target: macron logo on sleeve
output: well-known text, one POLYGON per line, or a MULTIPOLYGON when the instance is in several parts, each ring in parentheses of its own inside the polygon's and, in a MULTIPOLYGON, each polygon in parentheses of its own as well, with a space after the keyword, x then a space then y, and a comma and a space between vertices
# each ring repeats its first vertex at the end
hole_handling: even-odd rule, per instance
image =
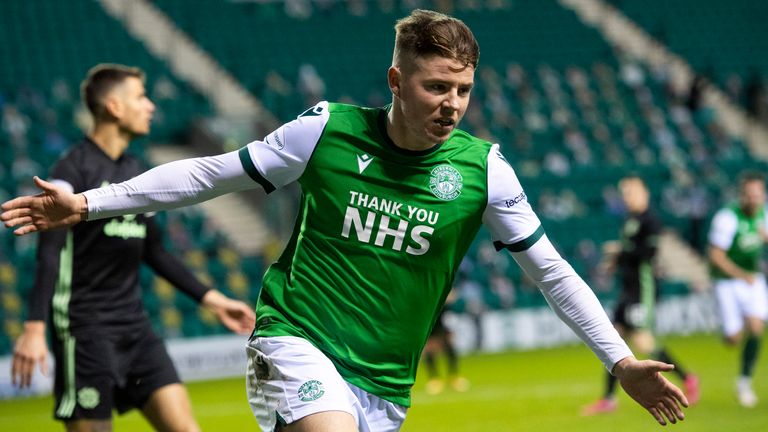
POLYGON ((373 157, 367 154, 363 154, 361 155, 357 155, 357 159, 359 171, 360 174, 362 174, 372 161, 373 157))

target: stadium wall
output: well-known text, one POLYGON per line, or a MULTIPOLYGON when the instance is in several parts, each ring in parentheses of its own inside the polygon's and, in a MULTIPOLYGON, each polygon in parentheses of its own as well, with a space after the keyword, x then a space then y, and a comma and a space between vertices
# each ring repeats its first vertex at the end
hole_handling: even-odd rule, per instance
MULTIPOLYGON (((496 352, 514 349, 526 350, 578 343, 578 338, 548 307, 489 312, 480 317, 479 324, 482 330, 483 338, 479 347, 480 352, 496 352)), ((245 345, 247 339, 241 335, 167 340, 167 345, 171 356, 184 382, 244 376, 246 364, 245 345)), ((663 334, 686 334, 715 331, 718 325, 717 311, 714 297, 710 292, 670 298, 661 301, 657 309, 658 333, 663 334)), ((13 387, 10 380, 11 356, 0 357, 0 399, 51 393, 52 385, 51 373, 47 378, 36 369, 32 388, 21 391, 13 387)), ((462 352, 477 351, 477 329, 474 318, 465 314, 448 314, 447 325, 453 329, 457 348, 462 352)))

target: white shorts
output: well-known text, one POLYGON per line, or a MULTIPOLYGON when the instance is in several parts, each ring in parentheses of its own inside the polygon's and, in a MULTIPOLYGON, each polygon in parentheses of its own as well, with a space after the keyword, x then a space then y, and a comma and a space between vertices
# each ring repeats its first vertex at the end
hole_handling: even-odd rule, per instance
POLYGON ((273 432, 276 426, 289 424, 311 414, 327 411, 340 411, 347 412, 354 416, 360 432, 395 432, 400 430, 408 408, 380 398, 346 382, 337 371, 332 363, 322 352, 302 338, 286 336, 276 337, 258 337, 249 341, 246 347, 248 357, 246 384, 249 403, 261 429, 266 432, 273 432))
POLYGON ((765 321, 768 317, 768 291, 764 275, 759 275, 752 285, 741 279, 732 279, 716 280, 715 289, 723 331, 726 336, 734 336, 742 330, 746 317, 757 318, 765 321))

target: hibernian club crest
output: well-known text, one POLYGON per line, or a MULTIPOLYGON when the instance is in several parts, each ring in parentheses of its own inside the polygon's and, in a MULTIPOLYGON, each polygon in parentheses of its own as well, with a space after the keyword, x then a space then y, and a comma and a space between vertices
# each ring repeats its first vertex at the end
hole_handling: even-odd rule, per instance
POLYGON ((440 199, 448 201, 456 199, 460 194, 463 186, 461 174, 453 167, 444 163, 432 169, 430 176, 429 186, 432 193, 440 199))
POLYGON ((307 402, 316 400, 321 397, 325 393, 323 385, 320 381, 316 380, 311 380, 306 382, 299 388, 298 393, 300 400, 307 402))

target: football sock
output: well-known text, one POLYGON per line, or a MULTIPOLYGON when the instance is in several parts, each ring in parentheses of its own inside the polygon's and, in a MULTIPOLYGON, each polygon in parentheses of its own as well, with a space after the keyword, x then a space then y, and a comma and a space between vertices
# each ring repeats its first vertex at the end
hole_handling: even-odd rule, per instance
POLYGON ((444 344, 444 349, 447 359, 449 375, 453 376, 458 376, 458 357, 455 349, 451 343, 446 340, 444 344))
POLYGON ((741 362, 741 375, 744 376, 751 377, 752 376, 760 348, 760 339, 754 335, 750 335, 746 340, 743 348, 741 362))
POLYGON ((616 385, 618 381, 614 375, 607 373, 606 386, 604 396, 605 399, 611 399, 615 396, 616 385))
POLYGON ((424 361, 427 372, 429 378, 434 378, 438 376, 436 365, 436 356, 432 353, 424 353, 424 361))
POLYGON ((685 379, 688 374, 686 370, 682 366, 679 362, 675 361, 664 348, 660 348, 655 351, 652 356, 655 359, 665 363, 672 364, 676 367, 673 371, 676 375, 682 379, 685 379))

